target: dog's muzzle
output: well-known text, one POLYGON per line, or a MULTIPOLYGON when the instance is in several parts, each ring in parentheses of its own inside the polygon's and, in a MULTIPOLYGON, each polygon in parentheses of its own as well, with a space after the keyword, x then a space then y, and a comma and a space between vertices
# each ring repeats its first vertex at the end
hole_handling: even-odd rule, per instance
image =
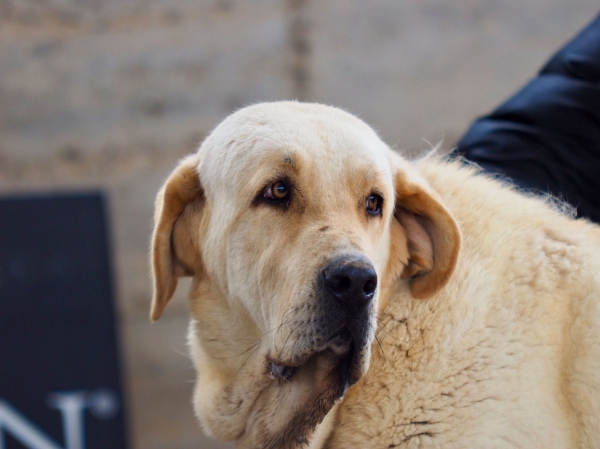
MULTIPOLYGON (((370 344, 373 310, 373 302, 377 287, 377 275, 373 266, 364 256, 352 254, 334 259, 323 268, 317 278, 317 291, 322 302, 320 309, 324 317, 318 330, 321 336, 320 341, 306 356, 307 361, 313 354, 323 354, 337 359, 337 380, 340 390, 340 396, 361 377, 365 353, 370 344)), ((271 378, 291 381, 296 371, 302 367, 302 363, 291 366, 271 360, 267 371, 271 378)))

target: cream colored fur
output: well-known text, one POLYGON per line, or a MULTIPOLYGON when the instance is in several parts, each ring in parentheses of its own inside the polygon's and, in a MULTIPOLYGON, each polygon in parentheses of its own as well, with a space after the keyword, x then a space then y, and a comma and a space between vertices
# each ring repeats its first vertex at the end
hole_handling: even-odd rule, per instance
POLYGON ((237 112, 216 128, 197 153, 183 161, 158 195, 152 258, 155 284, 152 318, 158 320, 180 276, 192 276, 189 343, 198 375, 193 405, 205 430, 216 438, 235 440, 241 448, 301 447, 306 442, 309 448, 600 448, 600 227, 568 217, 542 198, 527 196, 465 164, 431 157, 410 163, 392 152, 366 124, 346 113, 326 106, 285 102, 256 105, 237 112), (312 309, 320 303, 311 282, 325 260, 350 251, 364 255, 373 263, 380 280, 370 319, 372 344, 360 354, 360 380, 346 392, 343 401, 320 394, 329 390, 338 361, 327 353, 314 352, 308 342, 320 327, 312 323, 322 318, 312 309), (285 172, 294 178, 299 190, 286 211, 255 204, 265 185, 285 172), (269 360, 301 366, 290 382, 268 377, 269 360), (362 215, 364 199, 374 188, 384 196, 381 219, 362 215), (300 434, 291 426, 308 423, 300 434))

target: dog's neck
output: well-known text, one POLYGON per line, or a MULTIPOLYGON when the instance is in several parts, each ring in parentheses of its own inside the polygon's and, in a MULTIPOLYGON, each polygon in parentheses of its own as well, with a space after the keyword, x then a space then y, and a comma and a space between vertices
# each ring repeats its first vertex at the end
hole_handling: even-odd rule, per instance
POLYGON ((261 335, 251 319, 242 309, 234 309, 216 286, 194 279, 189 293, 191 314, 193 318, 190 323, 188 338, 192 360, 198 376, 193 401, 196 413, 199 418, 206 433, 215 438, 226 440, 235 440, 244 433, 248 414, 254 402, 264 386, 269 380, 267 376, 255 375, 265 369, 260 347, 261 335), (213 337, 219 335, 218 339, 213 337))

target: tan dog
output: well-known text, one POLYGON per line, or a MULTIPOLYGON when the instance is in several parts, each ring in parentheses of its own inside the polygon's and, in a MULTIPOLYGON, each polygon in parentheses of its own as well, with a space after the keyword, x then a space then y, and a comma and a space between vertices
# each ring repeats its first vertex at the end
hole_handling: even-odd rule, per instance
POLYGON ((158 195, 152 256, 155 287, 151 319, 159 319, 181 276, 192 276, 189 344, 198 374, 193 405, 206 432, 217 438, 236 441, 240 448, 437 448, 600 448, 600 228, 582 220, 575 221, 540 199, 528 197, 461 164, 428 158, 411 164, 390 150, 364 122, 340 110, 320 105, 284 102, 257 105, 237 111, 214 130, 198 151, 181 162, 158 195))

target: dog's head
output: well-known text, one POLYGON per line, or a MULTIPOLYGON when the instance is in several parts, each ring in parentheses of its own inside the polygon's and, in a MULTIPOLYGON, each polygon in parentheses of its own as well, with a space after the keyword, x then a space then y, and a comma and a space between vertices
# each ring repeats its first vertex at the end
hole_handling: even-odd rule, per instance
POLYGON ((217 437, 237 440, 250 447, 292 447, 304 439, 343 393, 367 371, 375 328, 380 291, 396 282, 409 282, 414 297, 423 299, 432 296, 445 284, 455 265, 460 237, 454 221, 410 164, 391 151, 366 124, 346 112, 320 105, 287 102, 255 105, 238 111, 221 123, 203 143, 198 153, 183 160, 168 179, 157 198, 152 253, 155 292, 151 319, 157 320, 174 292, 179 276, 193 276, 190 296, 193 319, 190 334, 192 353, 198 372, 195 407, 207 430, 217 437))

